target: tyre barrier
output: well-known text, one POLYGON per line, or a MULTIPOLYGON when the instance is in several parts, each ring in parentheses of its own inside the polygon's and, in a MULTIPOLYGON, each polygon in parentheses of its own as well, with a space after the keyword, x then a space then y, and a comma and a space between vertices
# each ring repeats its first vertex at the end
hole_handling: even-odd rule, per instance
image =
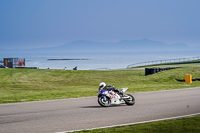
POLYGON ((145 75, 149 75, 157 73, 163 71, 173 69, 180 68, 182 67, 163 67, 161 68, 145 68, 145 75))
MULTIPOLYGON (((185 82, 185 79, 174 79, 177 81, 181 82, 185 82)), ((193 78, 192 81, 200 81, 200 78, 193 78)))

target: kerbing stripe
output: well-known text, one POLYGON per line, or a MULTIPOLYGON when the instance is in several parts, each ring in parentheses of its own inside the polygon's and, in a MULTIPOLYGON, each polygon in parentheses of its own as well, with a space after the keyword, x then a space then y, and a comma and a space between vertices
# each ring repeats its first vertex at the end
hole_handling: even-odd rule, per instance
POLYGON ((55 132, 56 133, 68 133, 77 131, 88 130, 100 129, 107 128, 115 127, 120 126, 125 126, 139 124, 153 122, 167 120, 175 119, 180 118, 193 116, 198 115, 200 115, 200 113, 196 113, 194 114, 184 115, 182 116, 172 117, 160 119, 151 120, 147 121, 144 121, 132 123, 123 124, 117 125, 108 126, 93 128, 89 129, 85 129, 75 130, 69 131, 55 132))

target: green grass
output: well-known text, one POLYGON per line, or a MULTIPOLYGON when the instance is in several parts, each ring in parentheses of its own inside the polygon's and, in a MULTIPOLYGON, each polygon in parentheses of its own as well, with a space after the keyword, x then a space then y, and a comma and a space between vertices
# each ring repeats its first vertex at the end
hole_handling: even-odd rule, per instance
POLYGON ((109 84, 113 85, 118 88, 128 87, 128 93, 142 92, 147 91, 151 91, 166 90, 184 88, 196 87, 200 87, 200 81, 195 81, 191 84, 187 84, 183 82, 179 82, 174 79, 184 79, 185 74, 191 74, 195 78, 200 78, 200 67, 187 67, 185 68, 181 68, 169 70, 161 72, 151 75, 145 76, 145 70, 135 70, 101 71, 80 71, 82 70, 74 71, 70 70, 64 71, 65 70, 31 69, 0 69, 0 104, 5 103, 9 103, 31 101, 48 100, 57 99, 74 98, 81 97, 96 96, 97 94, 98 84, 103 81, 109 84))
POLYGON ((129 133, 200 133, 200 115, 196 116, 193 116, 195 117, 176 119, 172 120, 167 120, 155 122, 146 123, 142 124, 138 124, 127 126, 116 127, 101 129, 89 130, 85 130, 78 132, 74 132, 77 133, 122 133, 120 132, 129 133))

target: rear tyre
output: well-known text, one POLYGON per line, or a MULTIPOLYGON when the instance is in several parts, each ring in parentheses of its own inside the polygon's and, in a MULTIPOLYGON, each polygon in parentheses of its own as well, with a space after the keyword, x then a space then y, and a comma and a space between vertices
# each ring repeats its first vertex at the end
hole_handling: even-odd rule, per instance
POLYGON ((110 99, 108 97, 104 96, 104 98, 100 96, 99 98, 98 96, 98 103, 103 107, 109 107, 111 103, 110 99))
POLYGON ((135 98, 130 94, 125 94, 125 97, 130 97, 125 99, 124 100, 127 105, 134 105, 135 103, 135 98))

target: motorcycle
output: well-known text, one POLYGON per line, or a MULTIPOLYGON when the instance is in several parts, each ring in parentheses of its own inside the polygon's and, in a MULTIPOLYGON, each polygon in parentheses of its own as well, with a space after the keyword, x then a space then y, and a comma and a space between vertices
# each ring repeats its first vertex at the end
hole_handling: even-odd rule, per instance
POLYGON ((111 90, 109 91, 110 90, 106 90, 100 89, 98 92, 98 100, 97 100, 100 105, 104 107, 108 107, 112 105, 118 105, 126 103, 124 104, 129 105, 134 105, 135 103, 135 98, 130 94, 124 94, 124 92, 126 92, 128 88, 121 88, 120 93, 117 93, 111 90))

